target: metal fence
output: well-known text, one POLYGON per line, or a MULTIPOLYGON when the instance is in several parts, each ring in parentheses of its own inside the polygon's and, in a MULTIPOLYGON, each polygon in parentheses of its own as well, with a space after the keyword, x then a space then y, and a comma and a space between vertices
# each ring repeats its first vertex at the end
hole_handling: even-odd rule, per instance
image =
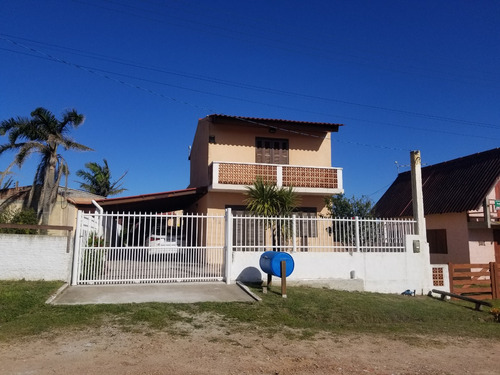
POLYGON ((275 251, 324 252, 405 252, 406 236, 415 234, 415 220, 401 220, 350 218, 325 218, 297 216, 287 217, 274 217, 268 218, 248 216, 233 216, 233 251, 258 251, 271 250, 275 251))
POLYGON ((379 252, 396 253, 405 251, 406 236, 415 233, 415 220, 392 220, 349 218, 318 218, 312 212, 290 217, 273 217, 233 216, 228 208, 225 216, 214 216, 195 214, 94 213, 90 214, 78 212, 72 280, 72 284, 91 284, 150 283, 192 281, 214 281, 224 279, 228 273, 231 251, 261 252, 269 250, 295 252, 379 252))
POLYGON ((224 216, 161 214, 123 213, 102 213, 85 214, 79 211, 76 237, 72 284, 101 284, 177 282, 184 281, 209 281, 222 280, 224 260, 224 216))

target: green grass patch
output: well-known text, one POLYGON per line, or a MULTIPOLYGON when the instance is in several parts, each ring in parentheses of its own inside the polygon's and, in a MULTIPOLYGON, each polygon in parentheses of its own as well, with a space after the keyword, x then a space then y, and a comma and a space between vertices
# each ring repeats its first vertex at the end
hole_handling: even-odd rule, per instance
MULTIPOLYGON (((402 339, 422 335, 481 338, 500 340, 500 324, 495 322, 487 307, 475 312, 473 304, 459 301, 446 302, 423 296, 412 297, 397 295, 360 292, 350 292, 302 287, 289 287, 287 291, 288 298, 284 299, 274 290, 262 295, 260 288, 252 288, 263 300, 257 303, 212 303, 178 304, 147 303, 141 304, 62 306, 47 305, 44 301, 63 284, 58 282, 0 281, 0 340, 4 341, 21 337, 67 330, 103 327, 112 325, 128 331, 146 333, 157 330, 186 335, 186 327, 195 330, 213 324, 220 330, 231 332, 248 332, 257 333, 270 337, 280 332, 290 338, 311 338, 318 334, 328 333, 339 334, 379 334, 402 339)), ((500 306, 500 301, 494 301, 496 306, 500 306)))

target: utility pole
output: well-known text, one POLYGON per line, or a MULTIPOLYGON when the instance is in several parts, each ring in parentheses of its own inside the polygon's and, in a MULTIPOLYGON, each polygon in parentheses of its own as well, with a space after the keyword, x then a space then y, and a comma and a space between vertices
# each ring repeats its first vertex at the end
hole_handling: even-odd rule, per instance
POLYGON ((422 187, 421 158, 420 151, 411 151, 410 155, 411 163, 411 176, 413 215, 416 222, 416 234, 417 238, 413 240, 413 253, 419 253, 419 258, 426 270, 425 278, 422 280, 422 294, 426 293, 432 289, 433 281, 432 271, 430 261, 430 257, 429 246, 427 242, 425 217, 424 216, 423 191, 422 187))
POLYGON ((424 214, 423 195, 422 185, 421 164, 421 160, 420 151, 411 151, 410 155, 411 163, 411 174, 412 192, 413 214, 415 220, 417 225, 416 230, 417 234, 426 240, 426 230, 424 214))

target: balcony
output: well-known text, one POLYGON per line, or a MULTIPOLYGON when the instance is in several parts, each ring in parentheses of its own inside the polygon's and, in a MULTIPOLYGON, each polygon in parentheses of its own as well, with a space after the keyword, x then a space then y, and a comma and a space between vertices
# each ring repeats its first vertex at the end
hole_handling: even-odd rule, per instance
POLYGON ((468 217, 468 224, 469 228, 483 228, 500 227, 500 208, 497 208, 495 202, 497 201, 494 199, 487 199, 484 203, 482 209, 477 211, 470 211, 467 213, 468 217))
POLYGON ((293 187, 296 192, 321 195, 331 195, 343 192, 342 175, 342 168, 322 167, 315 167, 284 165, 270 164, 246 163, 219 162, 213 162, 210 166, 211 189, 217 191, 243 191, 258 178, 274 183, 278 186, 293 187))

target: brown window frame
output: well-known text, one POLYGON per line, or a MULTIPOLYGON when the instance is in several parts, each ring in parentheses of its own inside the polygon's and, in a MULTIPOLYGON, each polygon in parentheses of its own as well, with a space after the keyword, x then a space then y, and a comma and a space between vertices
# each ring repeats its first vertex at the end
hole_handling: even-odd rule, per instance
POLYGON ((289 140, 280 138, 272 138, 256 137, 256 154, 255 158, 257 163, 270 164, 289 164, 289 140))
POLYGON ((426 234, 427 232, 427 240, 429 244, 429 250, 431 254, 448 254, 447 238, 446 229, 427 229, 426 234))

